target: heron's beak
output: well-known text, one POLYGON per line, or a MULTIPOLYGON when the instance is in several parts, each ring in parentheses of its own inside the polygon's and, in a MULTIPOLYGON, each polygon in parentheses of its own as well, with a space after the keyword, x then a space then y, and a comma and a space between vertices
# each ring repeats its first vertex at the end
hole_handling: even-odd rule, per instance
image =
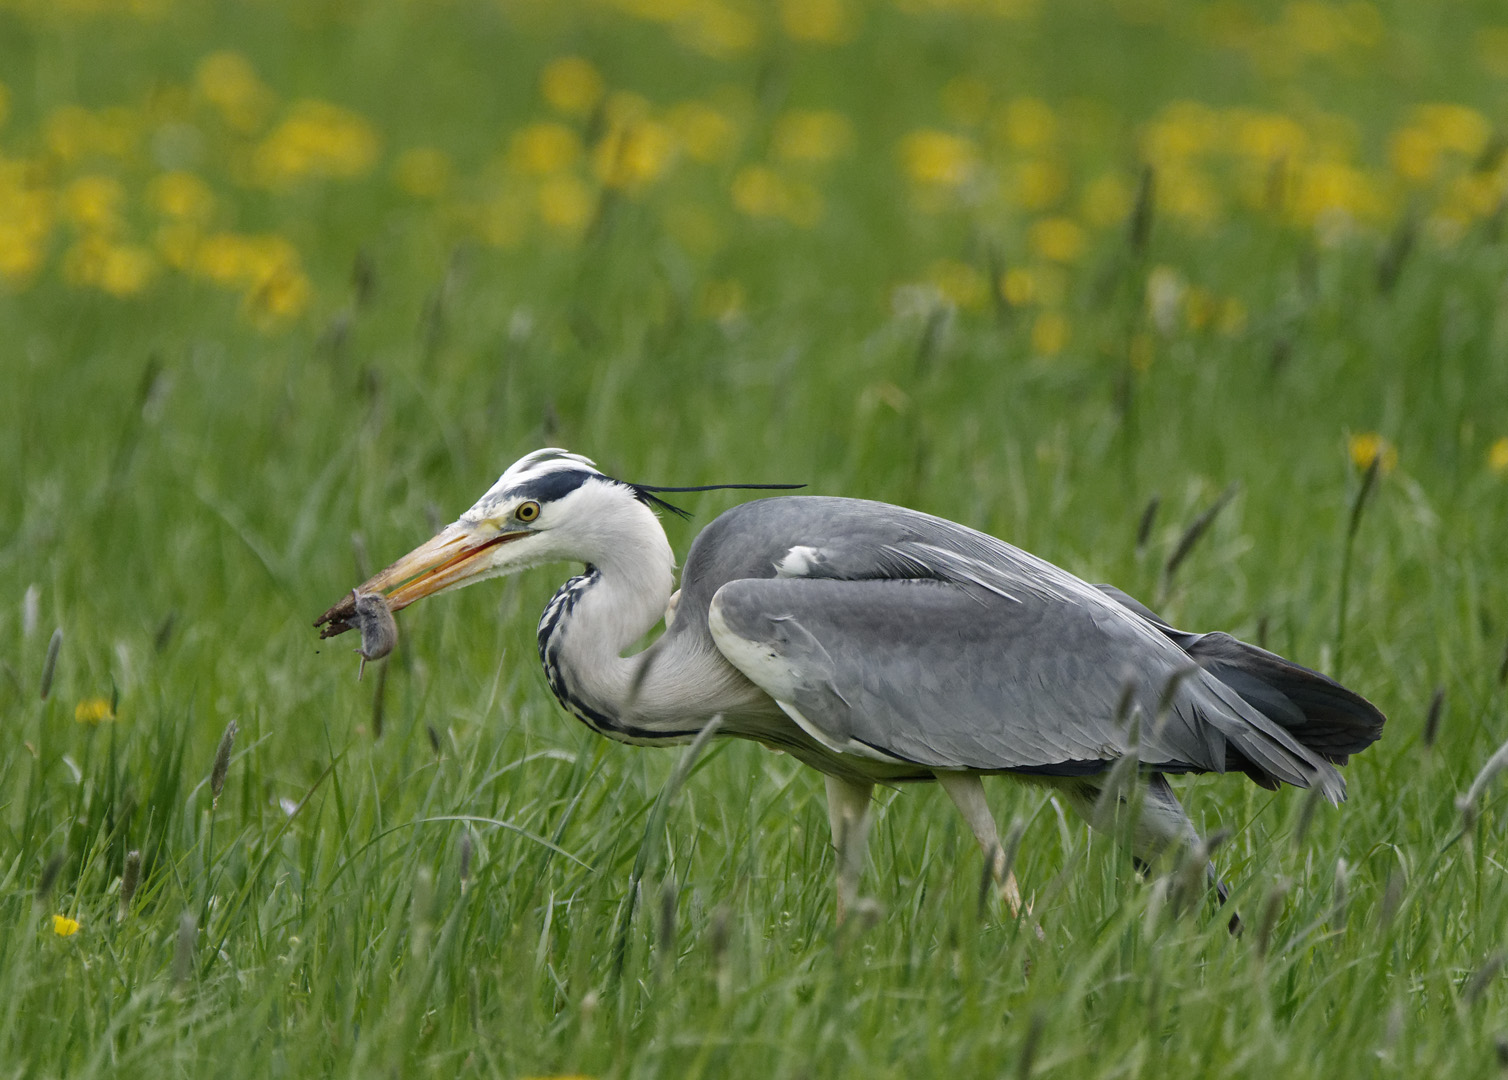
MULTIPOLYGON (((356 592, 382 594, 395 612, 427 596, 466 583, 491 568, 491 561, 483 556, 494 548, 529 535, 526 531, 498 533, 489 528, 479 529, 458 521, 447 527, 429 541, 399 559, 361 585, 356 592)), ((315 621, 322 638, 333 637, 357 626, 353 594, 349 594, 315 621)))

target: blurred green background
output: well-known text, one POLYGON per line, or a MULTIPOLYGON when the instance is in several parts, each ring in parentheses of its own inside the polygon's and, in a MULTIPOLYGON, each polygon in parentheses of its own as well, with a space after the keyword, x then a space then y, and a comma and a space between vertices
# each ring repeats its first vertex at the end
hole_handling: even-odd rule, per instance
MULTIPOLYGON (((1488 2, 646 0, 608 2, 0 0, 0 919, 0 1056, 24 1075, 750 1075, 1268 1076, 1496 1075, 1508 1032, 1501 804, 1492 787, 1464 817, 1454 802, 1504 736, 1508 489, 1508 13, 1488 2), (555 707, 534 658, 534 620, 563 575, 544 572, 429 602, 403 615, 400 651, 359 684, 344 642, 321 645, 308 623, 346 589, 456 516, 519 454, 564 445, 628 479, 663 484, 770 481, 907 504, 988 530, 1096 581, 1113 581, 1191 629, 1225 628, 1344 678, 1393 717, 1383 742, 1351 763, 1351 801, 1334 813, 1227 778, 1180 785, 1197 821, 1236 830, 1219 858, 1251 931, 1232 941, 1212 909, 1175 919, 1159 891, 1037 789, 991 784, 997 817, 1027 824, 1017 873, 1036 902, 1031 925, 977 902, 980 857, 950 806, 930 791, 883 792, 866 887, 884 915, 846 940, 833 936, 827 820, 816 775, 752 745, 718 747, 656 816, 676 755, 605 745, 555 707), (1167 568, 1192 522, 1234 491, 1175 571, 1167 568), (208 777, 228 723, 238 728, 219 800, 208 777), (38 694, 53 629, 63 634, 46 701, 38 694), (1423 730, 1438 690, 1438 742, 1423 730), (121 903, 134 851, 140 883, 121 903)), ((665 522, 677 552, 734 494, 692 496, 693 522, 665 522)))

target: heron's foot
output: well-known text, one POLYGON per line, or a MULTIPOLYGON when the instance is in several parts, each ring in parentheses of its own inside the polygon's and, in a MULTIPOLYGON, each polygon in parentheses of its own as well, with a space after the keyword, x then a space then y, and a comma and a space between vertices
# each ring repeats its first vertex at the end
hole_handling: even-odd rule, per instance
MULTIPOLYGON (((991 864, 998 884, 998 894, 1007 907, 1013 919, 1031 918, 1033 909, 1032 903, 1023 899, 1018 882, 1013 871, 1004 869, 1004 853, 997 847, 991 864)), ((1040 924, 1033 921, 1033 931, 1039 940, 1045 940, 1045 934, 1040 924)))
POLYGON ((1031 913, 1031 907, 1023 901, 1018 882, 1013 871, 1006 871, 1003 878, 1000 878, 997 870, 998 889, 1000 897, 1008 908, 1013 918, 1020 918, 1024 909, 1028 917, 1031 913))

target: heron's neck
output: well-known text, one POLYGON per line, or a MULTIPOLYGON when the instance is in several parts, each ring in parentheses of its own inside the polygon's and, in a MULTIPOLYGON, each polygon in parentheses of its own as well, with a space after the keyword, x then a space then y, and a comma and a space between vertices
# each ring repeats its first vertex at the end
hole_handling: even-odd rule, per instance
POLYGON ((592 547, 586 573, 566 583, 546 609, 539 626, 539 651, 552 689, 563 704, 587 724, 603 734, 632 741, 685 736, 685 697, 667 671, 656 672, 653 662, 642 670, 643 654, 625 658, 623 654, 662 618, 673 588, 673 554, 659 522, 648 512, 620 523, 622 534, 592 547))

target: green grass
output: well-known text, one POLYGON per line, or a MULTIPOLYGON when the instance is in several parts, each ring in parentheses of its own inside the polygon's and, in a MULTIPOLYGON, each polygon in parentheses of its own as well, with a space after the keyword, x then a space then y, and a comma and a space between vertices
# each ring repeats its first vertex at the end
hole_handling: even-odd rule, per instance
MULTIPOLYGON (((1495 1076, 1508 1028, 1503 795, 1492 786, 1467 831, 1454 804, 1505 732, 1508 477, 1488 467, 1489 445, 1508 434, 1504 246, 1487 218, 1447 244, 1422 233, 1388 291, 1376 284, 1395 221, 1429 212, 1428 193, 1341 241, 1235 208, 1201 230, 1158 210, 1147 251, 1129 251, 1121 225, 1095 231, 1060 303, 1074 334, 1057 356, 1032 349, 1033 309, 896 305, 894 290, 948 257, 984 272, 1022 261, 1029 214, 992 208, 916 209, 894 148, 908 130, 944 123, 937 91, 955 73, 978 74, 1000 95, 1098 101, 1105 123, 1074 136, 1073 175, 1133 166, 1140 126, 1178 97, 1303 112, 1309 100, 1354 118, 1360 162, 1384 170, 1387 135, 1413 103, 1456 99, 1502 124, 1508 85, 1468 62, 1489 5, 1387 4, 1371 51, 1271 71, 1210 47, 1183 4, 1120 6, 1151 24, 1083 4, 1047 5, 1028 23, 867 7, 855 39, 829 50, 787 42, 760 8, 761 42, 732 60, 704 57, 663 27, 606 9, 454 5, 171 5, 154 21, 0 5, 0 74, 11 99, 0 155, 44 161, 51 188, 93 167, 122 176, 136 234, 152 235, 140 194, 155 165, 51 163, 40 132, 57 105, 139 103, 221 47, 242 49, 281 98, 327 97, 364 114, 384 137, 383 157, 365 177, 270 192, 239 183, 212 139, 199 166, 221 199, 220 227, 290 236, 315 289, 307 312, 264 334, 231 292, 174 272, 127 299, 67 284, 61 224, 42 270, 0 300, 0 1059, 15 1076, 904 1076, 1165 1077, 1495 1076), (328 603, 467 506, 518 454, 561 444, 643 482, 804 481, 813 492, 885 499, 967 522, 1146 599, 1181 627, 1230 630, 1342 675, 1392 717, 1383 740, 1347 767, 1351 799, 1337 810, 1227 776, 1179 783, 1197 822, 1234 831, 1217 857, 1249 929, 1233 939, 1213 906, 1176 915, 1162 887, 1036 788, 990 782, 997 818, 1026 824, 1017 870, 1043 934, 978 901, 982 860, 965 826, 936 790, 882 791, 864 890, 883 912, 876 924, 837 935, 820 777, 755 745, 714 743, 656 810, 680 756, 602 742, 556 708, 534 655, 535 618, 564 574, 542 571, 426 602, 404 614, 399 651, 360 683, 345 639, 321 644, 309 623, 328 603), (703 171, 680 165, 643 193, 605 197, 591 232, 495 250, 389 183, 391 159, 406 146, 439 145, 472 185, 517 126, 547 114, 534 87, 543 64, 573 52, 658 106, 737 90, 743 156, 703 171), (786 107, 833 107, 851 119, 856 149, 812 175, 827 209, 812 229, 740 216, 726 190, 786 107), (1239 329, 1153 328, 1143 296, 1157 265, 1246 307, 1239 329), (1343 640, 1338 628, 1346 528, 1361 480, 1346 440, 1378 431, 1398 452, 1364 509, 1352 548, 1343 640), (1188 524, 1231 483, 1240 488, 1170 580, 1161 570, 1188 524), (709 249, 675 239, 674 209, 702 206, 721 236, 709 249), (742 285, 744 312, 719 323, 701 309, 710 282, 742 285), (240 727, 218 807, 208 785, 217 743, 230 720, 240 727), (118 919, 120 874, 128 851, 142 852, 142 885, 118 919), (37 687, 52 628, 65 635, 49 699, 37 687), (1446 693, 1438 743, 1422 745, 1423 720, 1437 686, 1446 693), (77 703, 118 698, 114 722, 76 723, 77 703), (1142 549, 1136 525, 1154 494, 1161 506, 1142 549), (34 585, 41 616, 27 633, 21 598, 34 585), (1151 344, 1151 364, 1127 366, 1137 334, 1151 344), (76 936, 54 935, 53 914, 79 920, 76 936)), ((692 495, 695 521, 665 523, 678 553, 733 494, 692 495)))

